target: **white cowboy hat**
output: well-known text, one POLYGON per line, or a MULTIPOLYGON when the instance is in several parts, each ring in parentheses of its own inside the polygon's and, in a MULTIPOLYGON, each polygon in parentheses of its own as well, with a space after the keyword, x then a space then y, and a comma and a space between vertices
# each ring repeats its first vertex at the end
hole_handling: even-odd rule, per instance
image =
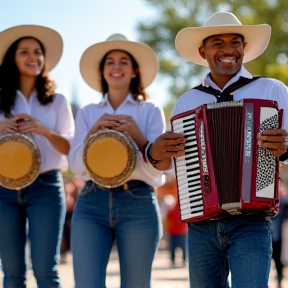
POLYGON ((251 25, 242 25, 235 15, 229 12, 216 12, 200 27, 188 27, 180 30, 176 36, 175 43, 176 49, 181 56, 187 60, 193 63, 204 66, 208 66, 208 62, 199 55, 199 48, 202 44, 204 39, 212 35, 227 34, 240 34, 244 36, 244 40, 246 43, 244 54, 243 63, 253 60, 263 53, 267 47, 271 36, 271 28, 269 24, 251 25))
POLYGON ((124 35, 120 34, 112 34, 106 41, 95 44, 87 48, 84 52, 81 58, 80 63, 80 68, 81 74, 86 83, 92 88, 99 92, 102 92, 102 89, 100 81, 99 65, 102 59, 106 53, 112 50, 122 50, 127 52, 131 54, 135 59, 139 65, 139 69, 141 73, 141 77, 144 88, 150 85, 156 76, 158 72, 158 61, 156 56, 152 49, 148 46, 142 43, 134 42, 128 40, 124 35))
POLYGON ((62 38, 59 33, 54 30, 47 27, 36 25, 21 25, 3 30, 0 34, 0 64, 1 64, 6 53, 8 49, 11 45, 13 43, 20 38, 25 37, 31 37, 35 38, 40 41, 43 45, 45 49, 45 56, 44 54, 45 62, 45 67, 50 71, 56 66, 60 59, 62 54, 63 48, 63 43, 62 38))

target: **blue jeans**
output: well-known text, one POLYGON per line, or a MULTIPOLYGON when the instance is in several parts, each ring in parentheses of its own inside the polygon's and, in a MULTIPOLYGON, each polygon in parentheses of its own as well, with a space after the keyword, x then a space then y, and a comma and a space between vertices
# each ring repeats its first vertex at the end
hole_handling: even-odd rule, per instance
POLYGON ((235 215, 221 220, 202 223, 190 223, 188 231, 188 247, 190 286, 192 288, 224 288, 228 287, 227 277, 230 269, 232 278, 232 288, 268 288, 268 283, 272 251, 272 239, 271 222, 270 218, 253 215, 235 215))
POLYGON ((114 240, 116 240, 120 264, 121 284, 121 288, 149 288, 151 279, 151 269, 154 256, 158 246, 162 229, 158 204, 157 200, 152 187, 140 181, 128 181, 135 186, 124 191, 123 187, 105 190, 98 187, 91 181, 87 181, 77 201, 72 218, 72 247, 74 271, 76 288, 105 288, 106 269, 114 240))
POLYGON ((61 171, 55 170, 39 175, 34 182, 21 190, 17 191, 4 188, 0 186, 0 255, 2 262, 4 274, 4 288, 26 288, 26 264, 25 249, 27 237, 26 228, 28 222, 28 236, 31 246, 31 257, 34 274, 39 288, 49 288, 60 287, 57 269, 62 231, 63 224, 65 213, 65 195, 61 171))

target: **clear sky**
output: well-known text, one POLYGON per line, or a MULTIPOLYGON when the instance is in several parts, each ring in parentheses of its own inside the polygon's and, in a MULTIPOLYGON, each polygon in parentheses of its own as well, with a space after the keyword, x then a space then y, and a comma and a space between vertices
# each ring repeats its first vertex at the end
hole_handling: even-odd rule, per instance
MULTIPOLYGON (((47 26, 58 31, 62 36, 64 43, 64 49, 62 57, 58 65, 51 71, 51 75, 55 81, 57 86, 57 91, 63 93, 69 101, 71 101, 72 91, 76 90, 79 100, 81 106, 86 105, 92 102, 99 102, 102 96, 98 93, 90 88, 82 79, 79 70, 79 61, 84 50, 95 43, 105 41, 111 34, 118 33, 124 34, 129 40, 136 41, 139 39, 136 28, 137 24, 140 20, 151 20, 155 18, 155 10, 151 7, 143 0, 0 0, 0 29, 1 31, 7 28, 18 25, 27 24, 33 24, 47 26)), ((152 99, 163 105, 167 99, 163 82, 157 77, 156 81, 149 86, 147 90, 152 99)))

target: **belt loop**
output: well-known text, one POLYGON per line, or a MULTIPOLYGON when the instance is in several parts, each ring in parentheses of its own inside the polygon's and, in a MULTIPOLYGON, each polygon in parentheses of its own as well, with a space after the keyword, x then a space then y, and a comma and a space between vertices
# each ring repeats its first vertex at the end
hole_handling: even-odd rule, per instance
POLYGON ((124 190, 127 191, 129 188, 127 183, 126 181, 123 185, 124 190))

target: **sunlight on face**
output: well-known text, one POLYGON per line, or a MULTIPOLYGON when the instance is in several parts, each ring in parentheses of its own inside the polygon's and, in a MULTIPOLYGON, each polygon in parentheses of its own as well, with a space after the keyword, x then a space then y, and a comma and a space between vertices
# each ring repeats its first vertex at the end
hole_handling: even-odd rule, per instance
POLYGON ((25 38, 19 42, 15 55, 15 62, 21 77, 22 76, 33 77, 37 77, 42 71, 44 67, 44 57, 43 52, 40 45, 38 41, 32 38, 25 38))
POLYGON ((243 61, 245 44, 242 37, 237 34, 221 34, 219 35, 215 35, 208 38, 205 43, 205 46, 200 47, 200 55, 202 52, 202 57, 207 60, 210 69, 212 74, 233 75, 237 73, 240 69, 243 61))
POLYGON ((109 53, 106 58, 104 65, 103 75, 108 84, 108 88, 129 89, 131 80, 135 76, 135 72, 132 65, 132 62, 129 56, 126 52, 118 50, 114 50, 109 53))

